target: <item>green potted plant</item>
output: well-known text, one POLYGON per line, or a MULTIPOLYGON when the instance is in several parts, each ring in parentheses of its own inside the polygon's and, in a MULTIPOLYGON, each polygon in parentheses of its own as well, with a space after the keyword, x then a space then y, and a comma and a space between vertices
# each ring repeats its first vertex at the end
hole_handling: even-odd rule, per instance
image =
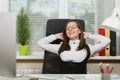
POLYGON ((28 47, 30 35, 30 27, 29 20, 29 16, 25 10, 24 8, 21 8, 17 16, 17 29, 16 27, 17 31, 17 41, 19 45, 18 48, 19 52, 21 56, 25 56, 28 55, 28 51, 29 45, 28 47))

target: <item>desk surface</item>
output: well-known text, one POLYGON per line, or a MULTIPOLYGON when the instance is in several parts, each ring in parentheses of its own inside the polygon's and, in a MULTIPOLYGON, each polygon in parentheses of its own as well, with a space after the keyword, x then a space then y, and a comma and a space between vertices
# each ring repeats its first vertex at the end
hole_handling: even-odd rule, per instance
MULTIPOLYGON (((99 74, 85 74, 87 75, 83 74, 71 74, 73 75, 69 74, 27 74, 23 76, 18 78, 9 78, 0 76, 0 80, 29 80, 33 78, 33 80, 38 80, 36 79, 41 80, 101 80, 101 75, 99 74)), ((116 74, 112 74, 111 76, 111 80, 120 80, 120 76, 116 74)))
MULTIPOLYGON (((95 57, 90 57, 90 60, 120 60, 120 56, 93 56, 95 57)), ((24 60, 22 59, 27 60, 31 60, 29 59, 36 60, 43 60, 44 58, 45 57, 40 55, 36 56, 29 55, 27 56, 21 56, 17 55, 16 59, 19 60, 24 60)))

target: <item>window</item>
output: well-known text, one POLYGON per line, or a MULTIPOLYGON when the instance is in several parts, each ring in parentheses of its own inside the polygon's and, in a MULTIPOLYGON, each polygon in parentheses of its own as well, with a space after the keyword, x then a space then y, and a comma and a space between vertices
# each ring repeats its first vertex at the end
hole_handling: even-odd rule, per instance
MULTIPOLYGON (((85 30, 89 32, 93 32, 97 33, 97 28, 101 26, 102 21, 107 17, 110 16, 114 7, 114 2, 115 4, 114 0, 68 0, 68 17, 70 18, 74 18, 81 19, 85 20, 85 30), (109 6, 110 5, 112 6, 109 6)), ((93 42, 92 40, 88 40, 87 43, 93 43, 93 42)))
POLYGON ((86 25, 85 30, 89 32, 94 32, 95 24, 95 13, 96 13, 95 9, 96 11, 95 0, 69 0, 68 5, 68 15, 70 18, 74 18, 86 20, 85 21, 86 24, 85 27, 86 25))
POLYGON ((58 0, 10 0, 10 11, 15 12, 17 12, 18 13, 21 7, 24 7, 27 11, 29 15, 30 21, 30 27, 31 31, 30 44, 32 45, 36 44, 37 41, 41 38, 45 36, 46 28, 46 21, 49 19, 54 18, 58 18, 58 0))
POLYGON ((97 27, 98 27, 100 26, 104 19, 111 15, 113 10, 115 6, 115 1, 113 0, 83 0, 85 1, 81 0, 68 0, 68 14, 69 18, 73 18, 84 19, 86 24, 86 31, 91 32, 98 32, 96 31, 97 27))
POLYGON ((18 13, 18 12, 21 7, 25 7, 27 10, 29 14, 30 20, 31 29, 31 33, 30 44, 32 45, 36 44, 37 41, 45 36, 46 28, 46 22, 48 19, 55 18, 74 18, 81 19, 85 20, 85 30, 89 32, 97 32, 97 27, 99 27, 102 22, 106 17, 110 16, 114 7, 114 0, 10 0, 10 11, 14 11, 18 13), (109 6, 110 5, 112 6, 109 6))

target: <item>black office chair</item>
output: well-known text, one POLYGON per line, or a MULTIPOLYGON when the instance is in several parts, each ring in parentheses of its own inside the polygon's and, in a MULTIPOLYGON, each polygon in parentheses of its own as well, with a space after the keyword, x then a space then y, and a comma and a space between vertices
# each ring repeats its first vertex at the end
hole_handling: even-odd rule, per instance
MULTIPOLYGON (((48 52, 49 51, 45 51, 44 59, 42 73, 45 74, 59 74, 60 72, 60 65, 61 61, 60 57, 56 54, 48 52)), ((49 19, 47 22, 46 36, 57 33, 62 32, 64 27, 65 27, 65 23, 70 19, 49 19)), ((83 20, 76 19, 74 20, 78 20, 82 25, 83 29, 85 28, 85 24, 83 20)), ((51 43, 58 44, 62 41, 60 40, 56 40, 51 43)))

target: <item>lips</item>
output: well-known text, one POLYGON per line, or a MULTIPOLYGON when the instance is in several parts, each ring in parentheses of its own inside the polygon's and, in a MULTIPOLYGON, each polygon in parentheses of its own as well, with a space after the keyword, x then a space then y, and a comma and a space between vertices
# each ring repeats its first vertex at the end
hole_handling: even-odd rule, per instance
POLYGON ((70 32, 69 35, 71 35, 75 34, 75 32, 70 32))

